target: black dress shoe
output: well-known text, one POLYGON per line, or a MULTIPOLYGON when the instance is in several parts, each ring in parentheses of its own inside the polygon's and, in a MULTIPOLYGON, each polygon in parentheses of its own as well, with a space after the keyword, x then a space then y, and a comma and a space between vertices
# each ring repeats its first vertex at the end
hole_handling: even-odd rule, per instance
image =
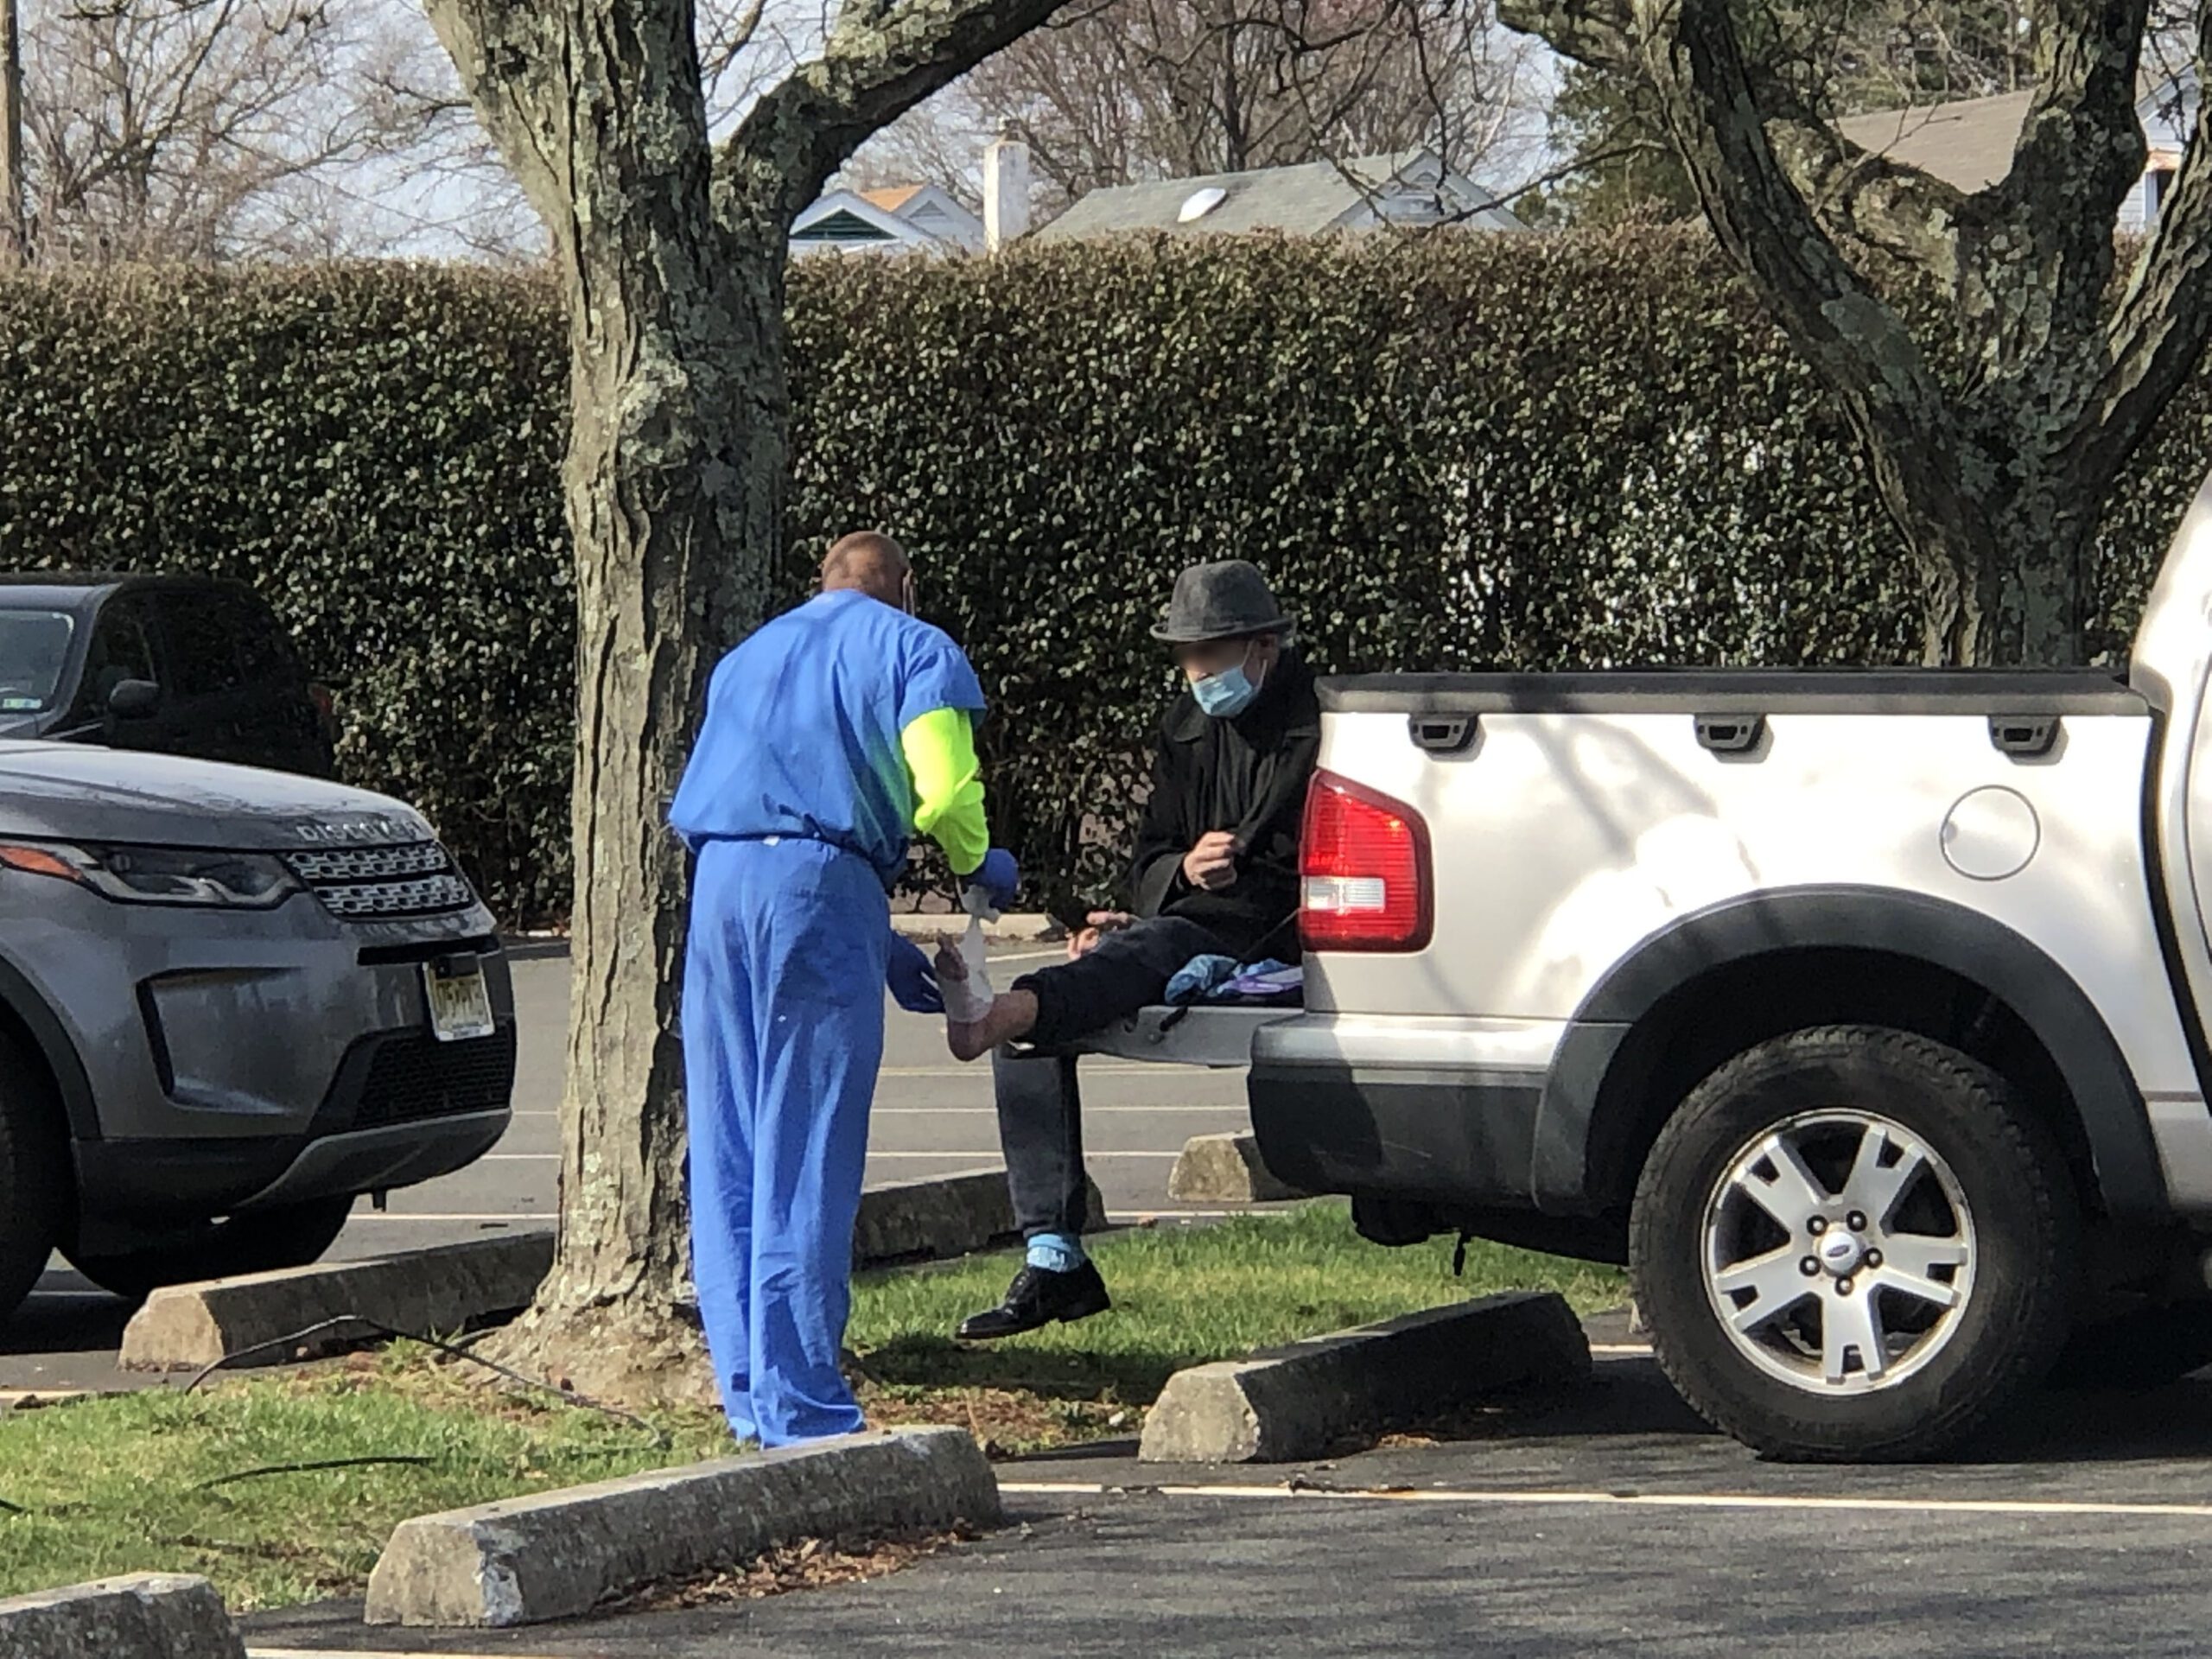
POLYGON ((1113 1303, 1096 1265, 1087 1262, 1071 1272, 1056 1272, 1026 1265, 1016 1274, 1001 1305, 965 1319, 957 1332, 960 1340, 990 1340, 1025 1333, 1056 1322, 1069 1323, 1109 1310, 1113 1303))

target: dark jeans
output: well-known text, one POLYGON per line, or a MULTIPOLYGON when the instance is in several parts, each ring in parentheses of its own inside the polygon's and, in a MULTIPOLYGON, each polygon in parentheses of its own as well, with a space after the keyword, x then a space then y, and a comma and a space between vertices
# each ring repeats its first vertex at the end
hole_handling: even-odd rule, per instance
MULTIPOLYGON (((1084 1161, 1076 1056, 1047 1054, 1010 1057, 1002 1050, 992 1058, 997 1114, 1014 1215, 1026 1236, 1051 1232, 1076 1236, 1084 1230, 1088 1179, 1084 1161)), ((1104 937, 1089 955, 1020 977, 1013 986, 1037 995, 1039 1018, 1027 1041, 1046 1050, 1074 1040, 1161 1001, 1169 979, 1195 956, 1236 953, 1231 944, 1195 922, 1173 917, 1149 918, 1104 937)))

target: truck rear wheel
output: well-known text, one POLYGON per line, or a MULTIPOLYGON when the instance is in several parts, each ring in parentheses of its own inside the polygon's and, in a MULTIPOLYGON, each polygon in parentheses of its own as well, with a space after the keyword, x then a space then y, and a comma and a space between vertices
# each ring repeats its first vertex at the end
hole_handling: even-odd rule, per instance
POLYGON ((60 1233, 68 1189, 68 1159, 58 1101, 40 1067, 11 1039, 0 1034, 0 1320, 5 1320, 20 1306, 44 1270, 60 1233))
POLYGON ((160 1246, 103 1256, 69 1252, 68 1260, 79 1274, 105 1290, 130 1300, 141 1300, 158 1287, 310 1265, 321 1258, 346 1224, 355 1200, 349 1195, 251 1212, 204 1224, 182 1238, 160 1246))
POLYGON ((1844 1027, 1802 1032, 1759 1046, 1722 1068, 1692 1093, 1660 1135, 1643 1170, 1631 1219, 1630 1256, 1636 1294, 1660 1364, 1688 1402, 1716 1426, 1766 1457, 1810 1461, 1901 1460, 1935 1455, 1974 1431, 2050 1369, 2066 1338, 2078 1226, 2075 1196, 2061 1149, 1999 1076, 1957 1052, 1919 1036, 1882 1028, 1844 1027))

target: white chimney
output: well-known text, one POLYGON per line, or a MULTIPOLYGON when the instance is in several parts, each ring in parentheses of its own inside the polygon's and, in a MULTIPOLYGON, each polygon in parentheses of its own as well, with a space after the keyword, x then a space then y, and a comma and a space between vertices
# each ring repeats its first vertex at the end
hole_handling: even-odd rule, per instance
POLYGON ((1026 233, 1030 225, 1031 174, 1030 156, 1027 146, 1016 139, 1002 136, 988 145, 984 154, 982 177, 983 213, 986 250, 994 251, 1026 233))

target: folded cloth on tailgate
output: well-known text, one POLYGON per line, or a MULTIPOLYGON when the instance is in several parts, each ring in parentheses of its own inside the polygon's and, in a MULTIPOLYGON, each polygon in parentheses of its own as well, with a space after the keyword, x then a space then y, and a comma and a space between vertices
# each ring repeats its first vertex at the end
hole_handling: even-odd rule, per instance
POLYGON ((1170 980, 1164 998, 1170 1006, 1192 1003, 1296 1006, 1302 1002, 1302 969, 1273 959, 1242 965, 1228 956, 1210 954, 1194 957, 1170 980))

